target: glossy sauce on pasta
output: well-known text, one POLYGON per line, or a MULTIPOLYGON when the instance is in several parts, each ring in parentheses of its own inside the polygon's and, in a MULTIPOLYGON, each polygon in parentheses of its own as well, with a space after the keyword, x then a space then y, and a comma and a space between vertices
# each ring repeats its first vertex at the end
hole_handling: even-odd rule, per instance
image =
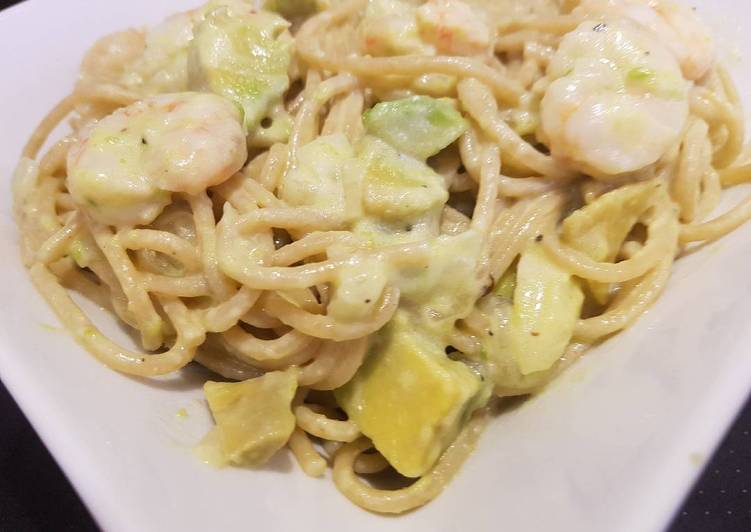
POLYGON ((751 179, 739 98, 727 72, 715 59, 711 36, 692 10, 668 0, 269 0, 258 5, 241 0, 214 0, 150 29, 128 30, 102 38, 85 56, 75 88, 46 117, 27 144, 13 183, 22 257, 36 286, 77 341, 107 366, 132 375, 161 376, 196 361, 219 375, 204 388, 216 425, 200 448, 203 459, 216 464, 257 465, 287 445, 308 475, 320 477, 331 464, 335 484, 350 501, 372 511, 401 514, 436 497, 472 450, 493 399, 536 393, 592 345, 634 323, 664 290, 674 261, 694 243, 716 240, 751 219, 751 199, 720 215, 714 213, 724 189, 751 179), (103 305, 140 334, 144 352, 125 349, 102 334, 69 296, 71 289, 103 305), (374 488, 363 477, 388 469, 414 482, 396 491, 374 488), (39 154, 53 128, 70 115, 71 132, 39 154))

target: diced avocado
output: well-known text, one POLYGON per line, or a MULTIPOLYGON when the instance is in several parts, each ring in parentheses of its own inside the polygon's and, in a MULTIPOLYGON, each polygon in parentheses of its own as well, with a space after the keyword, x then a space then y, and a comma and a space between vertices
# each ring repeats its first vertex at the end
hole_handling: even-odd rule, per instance
POLYGON ((422 317, 422 324, 440 337, 450 332, 456 320, 466 317, 470 313, 482 291, 482 281, 477 275, 482 247, 482 237, 475 229, 456 235, 442 235, 431 241, 431 251, 427 267, 401 270, 399 278, 394 281, 400 288, 403 305, 422 317))
POLYGON ((207 90, 223 96, 239 104, 244 109, 246 129, 252 133, 273 105, 280 101, 283 94, 289 87, 288 69, 291 59, 291 39, 286 31, 290 24, 278 15, 267 12, 230 13, 227 7, 221 7, 210 11, 194 30, 194 37, 189 54, 189 83, 193 90, 207 90))
POLYGON ((660 185, 657 181, 648 181, 618 188, 601 196, 593 202, 575 211, 562 222, 561 237, 566 243, 585 253, 593 259, 599 261, 614 260, 624 240, 635 224, 652 203, 652 199, 660 185))
POLYGON ((441 454, 456 436, 471 407, 478 405, 472 400, 482 392, 481 379, 461 362, 451 360, 444 354, 444 346, 429 335, 419 331, 403 312, 399 312, 379 335, 364 364, 350 382, 335 392, 339 403, 353 421, 397 471, 407 477, 419 477, 431 468, 441 454))
POLYGON ((480 358, 485 365, 487 374, 494 386, 494 394, 501 396, 509 396, 524 395, 532 392, 548 381, 555 365, 549 369, 525 375, 521 373, 514 351, 517 347, 514 343, 515 333, 511 325, 513 313, 513 294, 515 282, 515 269, 511 269, 496 286, 495 290, 481 299, 477 305, 478 309, 488 319, 488 330, 479 335, 482 347, 480 358))
POLYGON ((443 206, 448 199, 448 194, 443 178, 424 163, 399 152, 388 144, 373 137, 365 137, 358 146, 358 155, 367 167, 363 183, 364 191, 363 201, 366 212, 386 220, 407 222, 412 218, 443 206))
POLYGON ((327 310, 329 316, 342 321, 354 321, 366 319, 374 313, 380 302, 381 295, 389 281, 387 269, 383 261, 376 257, 363 255, 355 260, 352 256, 349 263, 339 270, 332 284, 333 292, 327 310))
POLYGON ((424 163, 400 152, 381 140, 371 136, 367 136, 356 145, 357 158, 364 174, 360 181, 363 215, 353 221, 352 231, 375 246, 390 245, 431 239, 439 235, 441 209, 449 197, 443 178, 424 163))
POLYGON ((365 216, 355 221, 352 227, 354 233, 374 247, 402 244, 427 240, 437 237, 440 232, 440 210, 435 210, 404 220, 387 221, 375 216, 365 216))
POLYGON ((297 164, 283 178, 279 188, 280 197, 289 204, 296 206, 308 206, 335 213, 346 218, 354 218, 361 214, 360 190, 364 165, 354 158, 354 152, 344 134, 338 133, 333 135, 319 137, 299 149, 297 156, 297 164))
POLYGON ((488 369, 488 374, 495 386, 495 393, 502 396, 519 395, 530 393, 547 382, 570 342, 574 327, 579 317, 583 300, 583 294, 576 281, 549 258, 541 245, 534 243, 523 253, 516 267, 508 270, 497 283, 493 291, 479 301, 478 308, 487 319, 489 328, 480 338, 482 346, 482 358, 488 369))
POLYGON ((574 328, 579 318, 583 301, 583 293, 577 281, 550 258, 542 245, 536 242, 531 244, 521 256, 517 267, 516 284, 514 291, 513 310, 509 325, 512 332, 512 354, 518 365, 521 373, 525 375, 549 369, 561 356, 570 342, 574 328))
POLYGON ((366 129, 369 133, 382 139, 401 152, 411 155, 418 159, 425 160, 454 142, 467 129, 467 123, 448 98, 437 99, 426 96, 415 96, 395 101, 378 103, 364 114, 363 118, 366 129))
POLYGON ((295 427, 295 418, 291 410, 291 403, 297 388, 297 379, 293 373, 274 371, 259 377, 236 383, 218 382, 209 381, 204 386, 204 391, 216 424, 215 429, 222 457, 229 463, 253 466, 263 464, 286 443, 295 427))
MULTIPOLYGON (((614 261, 624 241, 639 219, 652 204, 652 200, 660 185, 655 181, 648 181, 618 188, 601 196, 590 204, 579 209, 566 218, 562 223, 561 238, 563 242, 587 255, 595 261, 614 261)), ((597 301, 603 304, 607 302, 610 296, 610 283, 589 282, 590 289, 597 301)))
MULTIPOLYGON (((342 273, 342 280, 334 283, 335 294, 341 293, 343 298, 362 309, 362 303, 366 300, 374 301, 373 294, 380 294, 384 285, 390 282, 401 290, 400 306, 409 312, 419 325, 437 339, 449 343, 448 336, 452 331, 456 320, 467 317, 483 289, 483 279, 478 275, 482 248, 482 236, 472 229, 457 235, 438 235, 437 228, 416 226, 409 232, 389 232, 389 228, 366 219, 356 224, 355 234, 370 241, 373 247, 409 242, 410 237, 414 235, 416 240, 428 241, 429 251, 423 259, 397 269, 388 268, 379 261, 359 262, 346 268, 342 273)), ((336 295, 328 308, 338 309, 340 304, 336 295)), ((354 308, 348 308, 341 315, 355 316, 354 308)))
POLYGON ((287 18, 293 18, 302 17, 310 15, 318 10, 318 4, 317 0, 265 0, 262 7, 267 10, 277 12, 287 18))

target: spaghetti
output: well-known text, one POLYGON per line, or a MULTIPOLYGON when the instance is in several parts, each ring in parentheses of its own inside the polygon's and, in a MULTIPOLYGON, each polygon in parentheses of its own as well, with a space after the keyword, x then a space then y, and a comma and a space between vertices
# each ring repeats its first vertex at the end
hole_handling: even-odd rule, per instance
MULTIPOLYGON (((739 99, 727 71, 714 63, 702 66, 691 50, 668 50, 665 32, 694 19, 632 21, 628 8, 647 2, 438 0, 428 2, 341 0, 312 13, 295 11, 294 3, 271 2, 294 23, 237 1, 218 1, 172 18, 156 30, 130 30, 105 37, 86 55, 78 85, 41 122, 25 146, 13 185, 22 256, 35 285, 79 343, 109 368, 139 376, 164 375, 196 361, 228 380, 249 382, 268 372, 288 372, 297 380, 287 444, 307 475, 320 476, 331 462, 335 485, 354 503, 376 512, 401 513, 436 498, 471 450, 484 421, 488 393, 501 397, 537 392, 588 347, 631 325, 657 299, 667 283, 673 262, 690 244, 717 240, 751 219, 751 199, 716 217, 722 189, 751 180, 739 99), (165 181, 132 201, 136 219, 122 206, 152 181, 136 181, 109 204, 81 199, 89 192, 75 178, 100 129, 119 119, 129 128, 137 113, 174 113, 194 104, 191 94, 206 91, 231 100, 236 94, 212 83, 210 54, 203 77, 195 78, 198 42, 243 17, 272 17, 250 23, 280 65, 256 62, 249 73, 264 71, 262 87, 276 87, 265 100, 239 98, 243 116, 216 100, 210 143, 233 127, 247 135, 233 156, 242 162, 225 174, 197 175, 195 183, 165 181), (485 399, 464 408, 456 433, 444 437, 438 458, 410 486, 394 491, 372 488, 363 477, 397 465, 379 446, 376 431, 346 408, 343 387, 357 386, 398 315, 409 315, 411 326, 437 336, 444 365, 458 361, 484 382, 485 399), (675 124, 644 122, 639 136, 611 138, 612 128, 593 113, 583 125, 605 132, 593 141, 573 123, 598 96, 587 93, 572 105, 555 99, 561 82, 573 93, 589 91, 581 76, 612 78, 600 90, 616 95, 594 103, 638 113, 643 105, 675 117, 675 124), (386 103, 408 104, 396 116, 430 105, 465 126, 426 157, 414 155, 425 138, 392 139, 396 128, 409 132, 422 115, 394 122, 386 103), (103 335, 69 295, 71 290, 106 306, 141 336, 144 352, 131 351, 103 335), (417 179, 419 191, 361 177, 397 149, 390 179, 417 179), (545 286, 538 295, 547 308, 532 317, 520 294, 531 286, 545 286), (632 59, 607 40, 615 32, 650 58, 632 59), (73 130, 40 154, 51 133, 68 116, 73 130), (568 58, 568 49, 589 42, 597 61, 568 58), (322 191, 324 176, 333 166, 337 188, 322 191), (645 146, 652 140, 661 149, 651 159, 645 146), (611 71, 593 74, 594 63, 612 65, 611 71), (428 282, 413 272, 437 269, 428 282), (600 141, 607 155, 603 160, 593 153, 600 141), (662 67, 678 77, 658 79, 662 67), (473 279, 466 288, 455 274, 473 279), (322 160, 323 151, 344 154, 322 160)), ((166 134, 153 124, 145 127, 141 143, 151 150, 166 134)), ((201 156, 210 162, 224 144, 201 156)))

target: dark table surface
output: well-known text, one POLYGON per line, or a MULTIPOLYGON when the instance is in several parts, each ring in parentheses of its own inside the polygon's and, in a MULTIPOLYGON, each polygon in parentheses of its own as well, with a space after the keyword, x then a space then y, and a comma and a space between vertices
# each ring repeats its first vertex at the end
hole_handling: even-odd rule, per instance
MULTIPOLYGON (((96 525, 68 481, 50 455, 0 381, 0 531, 97 531, 96 525)), ((751 531, 751 400, 744 408, 671 525, 669 532, 700 532, 751 531)), ((0 9, 15 4, 18 0, 0 0, 0 9)))

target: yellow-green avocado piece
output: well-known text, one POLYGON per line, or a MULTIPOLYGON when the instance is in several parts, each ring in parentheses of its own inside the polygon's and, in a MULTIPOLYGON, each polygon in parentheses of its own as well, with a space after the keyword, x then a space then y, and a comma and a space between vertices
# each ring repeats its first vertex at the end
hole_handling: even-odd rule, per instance
POLYGON ((569 343, 581 311, 584 296, 578 281, 556 263, 547 253, 542 245, 535 242, 528 247, 519 260, 516 272, 516 284, 514 291, 513 311, 509 324, 511 332, 511 353, 523 375, 550 369, 562 355, 569 343))
POLYGON ((449 98, 438 99, 426 96, 413 96, 405 99, 378 103, 363 115, 363 122, 368 133, 379 137, 400 151, 422 160, 436 154, 454 142, 467 129, 467 122, 455 108, 449 98))
POLYGON ((279 197, 292 206, 309 206, 332 215, 337 215, 347 219, 356 218, 362 214, 360 197, 363 166, 354 156, 354 151, 347 139, 342 133, 321 136, 298 149, 296 165, 283 175, 279 187, 279 197))
POLYGON ((189 84, 193 90, 206 90, 225 97, 241 106, 244 112, 244 121, 248 132, 252 133, 272 107, 281 101, 282 96, 289 87, 288 71, 291 60, 292 40, 287 31, 290 23, 273 13, 263 11, 242 13, 231 11, 226 7, 218 7, 206 13, 204 20, 197 25, 189 52, 189 84))
POLYGON ((449 198, 443 178, 423 162, 401 153, 391 146, 375 137, 367 136, 358 145, 358 156, 363 162, 366 168, 363 184, 364 194, 363 203, 366 213, 390 221, 408 221, 429 211, 442 207, 449 198))
POLYGON ((536 242, 529 245, 522 255, 515 269, 508 270, 500 279, 492 292, 480 300, 478 307, 489 320, 489 329, 486 335, 481 336, 482 358, 487 365, 488 375, 494 384, 496 393, 504 396, 526 394, 545 383, 571 341, 574 329, 579 318, 584 297, 578 281, 553 261, 541 244, 536 242))
POLYGON ((395 282, 401 292, 400 306, 421 318, 420 325, 432 334, 444 339, 446 344, 451 343, 447 337, 453 330, 456 321, 467 317, 471 312, 477 300, 483 293, 483 279, 479 274, 483 240, 481 233, 472 228, 458 235, 440 235, 431 241, 430 257, 427 267, 403 268, 395 282))
POLYGON ((310 15, 318 10, 318 0, 265 0, 263 3, 263 8, 267 10, 276 12, 287 18, 303 17, 310 15))
POLYGON ((379 335, 364 364, 352 380, 335 392, 337 400, 349 417, 372 442, 378 450, 398 472, 407 477, 419 477, 431 468, 442 453, 454 439, 472 408, 478 406, 476 399, 483 389, 480 378, 467 366, 446 356, 443 345, 416 329, 405 313, 401 310, 379 335))
POLYGON ((522 254, 517 267, 516 285, 514 289, 513 312, 510 324, 514 332, 513 349, 512 353, 523 375, 550 369, 562 355, 570 341, 576 324, 579 318, 584 297, 578 281, 569 273, 555 263, 549 256, 542 245, 535 242, 522 254))
POLYGON ((293 373, 276 371, 267 373, 263 376, 236 383, 207 381, 204 386, 204 392, 216 424, 215 430, 218 437, 221 455, 224 461, 238 465, 256 466, 264 463, 280 449, 287 442, 295 427, 295 418, 291 410, 291 403, 297 388, 297 379, 293 373))
MULTIPOLYGON (((659 181, 650 181, 624 186, 604 194, 591 203, 575 211, 563 221, 561 229, 561 241, 586 254, 593 260, 610 262, 614 261, 625 240, 635 225, 653 203, 654 196, 659 193, 660 185, 659 181)), ((602 304, 606 303, 610 297, 611 287, 609 283, 589 282, 590 289, 596 300, 602 304)))

